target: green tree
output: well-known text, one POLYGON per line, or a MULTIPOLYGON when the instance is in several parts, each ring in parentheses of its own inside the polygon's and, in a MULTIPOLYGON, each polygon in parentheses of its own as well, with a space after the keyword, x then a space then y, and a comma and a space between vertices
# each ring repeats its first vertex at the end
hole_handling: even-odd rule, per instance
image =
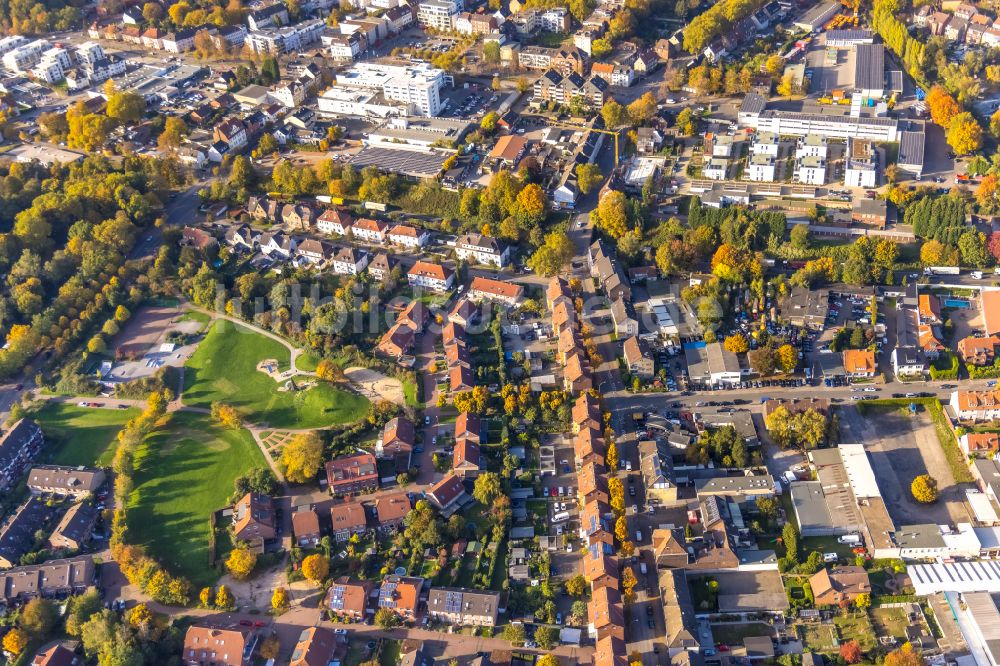
POLYGON ((518 624, 508 623, 504 628, 501 634, 502 638, 512 643, 512 645, 518 646, 523 645, 526 639, 525 629, 523 624, 518 624))
POLYGON ((558 644, 558 630, 552 627, 541 625, 536 628, 534 635, 535 641, 542 650, 551 650, 558 644))
POLYGON ((582 195, 587 195, 603 182, 604 176, 599 166, 593 163, 578 164, 575 168, 575 173, 577 177, 577 187, 582 195))
POLYGON ((528 266, 536 273, 544 277, 550 277, 559 273, 573 259, 574 248, 571 240, 565 231, 557 230, 546 235, 543 243, 528 260, 528 266))
POLYGON ((375 615, 375 621, 382 629, 389 629, 398 626, 400 623, 400 619, 398 615, 389 608, 379 608, 375 615))
POLYGON ((782 540, 786 553, 786 558, 793 563, 798 563, 799 559, 799 532, 793 523, 789 521, 785 525, 782 532, 782 540))
POLYGON ((473 489, 473 497, 482 505, 488 507, 492 506, 493 502, 502 492, 499 476, 495 473, 491 472, 484 472, 477 477, 473 489))

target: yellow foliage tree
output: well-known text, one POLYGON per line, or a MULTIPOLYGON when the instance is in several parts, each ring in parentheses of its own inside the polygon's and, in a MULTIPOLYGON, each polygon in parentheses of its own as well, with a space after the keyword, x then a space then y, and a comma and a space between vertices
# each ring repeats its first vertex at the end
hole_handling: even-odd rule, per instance
POLYGON ((229 609, 235 606, 235 601, 231 593, 225 585, 220 585, 216 594, 215 601, 215 606, 220 609, 229 609))
POLYGON ((928 474, 916 476, 911 484, 911 493, 918 502, 930 504, 936 501, 938 497, 938 485, 936 480, 928 474))
POLYGON ((245 544, 240 544, 230 552, 226 562, 227 569, 234 578, 238 580, 244 580, 251 574, 256 564, 257 559, 257 555, 249 550, 245 544))
POLYGON ((15 627, 5 634, 2 641, 3 649, 11 654, 18 655, 25 649, 28 643, 29 639, 28 635, 23 630, 15 627))
POLYGON ((727 337, 726 336, 723 347, 734 354, 745 353, 749 350, 749 342, 744 335, 738 333, 727 337))
POLYGON ((222 403, 214 402, 211 406, 212 417, 227 428, 237 430, 242 427, 242 419, 238 411, 233 406, 222 403))
POLYGON ((344 380, 345 376, 343 370, 335 363, 327 359, 322 359, 318 364, 316 370, 317 377, 322 380, 332 382, 339 382, 344 380))
POLYGON ((315 553, 306 557, 302 562, 301 567, 303 575, 311 581, 317 584, 321 584, 327 577, 329 573, 329 558, 319 553, 315 553))
POLYGON ((288 594, 286 589, 281 587, 277 587, 272 594, 271 605, 274 610, 280 611, 288 608, 289 604, 288 594))
POLYGON ((128 611, 128 621, 131 626, 137 628, 148 626, 154 617, 152 612, 145 603, 139 603, 128 611))
POLYGON ((303 433, 295 436, 287 446, 282 450, 281 463, 284 468, 286 478, 293 483, 304 483, 314 478, 322 462, 323 450, 322 442, 316 433, 303 433))
POLYGON ((211 587, 205 587, 200 590, 199 596, 199 600, 200 606, 206 608, 210 606, 212 601, 213 591, 211 587))
POLYGON ((950 147, 959 155, 965 155, 978 150, 982 143, 982 128, 972 113, 964 112, 953 117, 947 128, 946 139, 950 147))

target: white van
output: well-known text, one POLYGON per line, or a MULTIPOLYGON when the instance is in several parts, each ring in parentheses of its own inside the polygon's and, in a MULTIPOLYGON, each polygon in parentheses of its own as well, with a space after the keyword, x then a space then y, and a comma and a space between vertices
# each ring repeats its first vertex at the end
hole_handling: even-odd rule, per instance
POLYGON ((558 523, 567 521, 569 518, 569 513, 565 511, 561 511, 554 514, 552 518, 553 523, 558 523))
POLYGON ((825 563, 833 563, 839 561, 839 555, 833 552, 823 553, 823 559, 825 563))

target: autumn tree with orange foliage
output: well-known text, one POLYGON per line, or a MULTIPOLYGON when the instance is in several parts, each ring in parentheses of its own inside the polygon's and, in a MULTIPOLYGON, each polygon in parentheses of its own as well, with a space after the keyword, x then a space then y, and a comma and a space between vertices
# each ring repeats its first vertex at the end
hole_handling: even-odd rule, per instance
POLYGON ((947 129, 950 125, 952 119, 960 113, 960 107, 954 98, 942 86, 934 86, 928 93, 926 97, 927 106, 932 120, 936 124, 943 128, 947 129))

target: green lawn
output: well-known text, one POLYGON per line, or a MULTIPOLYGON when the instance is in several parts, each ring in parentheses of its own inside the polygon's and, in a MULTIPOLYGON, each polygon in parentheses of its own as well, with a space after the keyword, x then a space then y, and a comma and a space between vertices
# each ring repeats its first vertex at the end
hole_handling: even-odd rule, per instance
POLYGON ((866 614, 862 614, 858 612, 853 612, 848 615, 839 615, 835 616, 833 621, 839 632, 839 637, 841 641, 845 641, 853 639, 858 641, 863 650, 867 651, 874 648, 876 644, 874 632, 871 623, 866 614))
POLYGON ((320 360, 319 357, 310 352, 304 352, 298 356, 296 360, 296 366, 298 370, 308 372, 314 372, 316 369, 320 360))
POLYGON ((761 623, 746 623, 730 624, 727 623, 723 624, 712 624, 711 627, 713 637, 717 645, 741 646, 746 637, 766 636, 773 636, 773 628, 769 625, 761 623))
POLYGON ((209 314, 195 310, 188 310, 178 318, 178 322, 192 321, 200 323, 203 327, 209 324, 211 320, 211 316, 209 314))
POLYGON ((402 382, 405 402, 407 406, 417 408, 422 407, 422 405, 417 399, 417 386, 416 381, 407 380, 402 382))
POLYGON ((802 635, 804 647, 816 652, 831 652, 836 648, 837 638, 835 629, 832 625, 814 624, 802 625, 802 635))
POLYGON ((117 409, 80 407, 69 403, 49 402, 33 416, 42 427, 47 442, 44 454, 45 461, 52 464, 75 466, 110 465, 114 455, 116 436, 127 420, 139 414, 139 409, 117 409))
POLYGON ((205 338, 186 365, 184 399, 186 405, 207 407, 216 401, 228 403, 240 409, 250 421, 276 428, 313 428, 355 421, 366 414, 368 399, 325 383, 305 391, 279 392, 277 382, 255 368, 260 361, 269 358, 276 359, 282 371, 290 366, 290 352, 282 344, 242 326, 223 320, 212 325, 205 338))
POLYGON ((248 431, 226 429, 216 423, 208 415, 176 411, 164 427, 149 437, 138 450, 136 458, 135 489, 131 497, 128 518, 130 541, 146 546, 170 571, 190 578, 195 589, 215 583, 217 575, 208 565, 209 516, 212 512, 223 507, 233 492, 233 480, 251 467, 266 467, 266 462, 248 431))

